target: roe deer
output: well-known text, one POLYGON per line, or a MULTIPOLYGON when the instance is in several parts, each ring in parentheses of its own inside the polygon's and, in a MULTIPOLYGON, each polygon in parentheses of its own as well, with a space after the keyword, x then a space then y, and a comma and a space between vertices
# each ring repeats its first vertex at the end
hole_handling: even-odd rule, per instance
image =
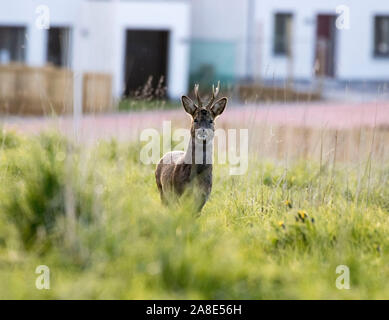
POLYGON ((191 115, 192 119, 190 132, 191 134, 188 147, 186 151, 174 151, 166 153, 159 162, 156 169, 155 175, 162 202, 168 204, 172 198, 181 196, 187 190, 194 194, 195 199, 196 211, 201 211, 209 196, 212 186, 212 155, 213 149, 214 119, 224 111, 228 99, 224 97, 214 102, 220 90, 220 82, 216 89, 212 86, 212 96, 209 102, 204 105, 199 95, 199 86, 195 85, 194 91, 197 98, 197 104, 186 96, 182 96, 181 100, 183 107, 187 113, 191 115))

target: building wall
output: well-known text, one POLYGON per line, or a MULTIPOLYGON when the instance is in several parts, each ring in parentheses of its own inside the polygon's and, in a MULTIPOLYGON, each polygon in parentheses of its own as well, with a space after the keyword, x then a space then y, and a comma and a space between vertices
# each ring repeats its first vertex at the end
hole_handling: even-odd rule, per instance
POLYGON ((247 24, 248 0, 192 0, 191 23, 191 62, 190 66, 191 78, 196 78, 201 77, 201 69, 208 66, 212 66, 215 80, 229 81, 233 81, 237 78, 245 77, 246 73, 247 24))
MULTIPOLYGON (((38 29, 36 26, 36 20, 39 15, 36 11, 37 7, 43 4, 42 1, 36 0, 13 0, 11 1, 2 1, 0 5, 0 26, 15 26, 20 25, 26 27, 26 45, 24 49, 26 52, 26 63, 33 66, 40 66, 46 63, 46 52, 47 30, 38 29)), ((82 0, 69 0, 65 1, 59 0, 51 0, 48 2, 50 10, 50 20, 52 26, 74 26, 76 19, 76 15, 79 5, 82 0)))
POLYGON ((132 2, 122 2, 117 6, 115 36, 118 40, 114 55, 118 57, 115 61, 115 68, 116 72, 122 71, 120 79, 116 85, 118 87, 124 80, 124 63, 125 33, 126 29, 136 28, 151 29, 162 29, 170 31, 169 47, 168 80, 168 95, 172 98, 177 98, 187 91, 189 74, 189 53, 190 45, 188 41, 190 37, 190 4, 186 1, 136 1, 132 2))
POLYGON ((389 59, 373 57, 374 39, 374 14, 389 14, 389 1, 375 0, 364 1, 344 0, 340 3, 336 0, 317 1, 307 0, 257 0, 255 17, 257 28, 257 49, 255 58, 257 62, 256 77, 261 78, 285 78, 287 74, 288 63, 286 57, 274 57, 273 52, 274 16, 275 12, 293 12, 294 19, 292 47, 293 53, 293 74, 295 79, 312 79, 315 54, 316 28, 316 14, 336 14, 336 7, 340 4, 350 7, 350 29, 337 30, 337 39, 335 57, 337 62, 336 71, 336 78, 342 80, 389 80, 389 59))
MULTIPOLYGON (((78 74, 86 71, 97 72, 107 72, 113 74, 113 86, 114 94, 117 98, 123 93, 124 85, 125 32, 128 28, 161 29, 168 29, 170 33, 168 72, 168 95, 173 98, 177 98, 186 91, 188 78, 189 59, 190 17, 190 5, 188 1, 160 1, 156 0, 144 1, 123 1, 115 0, 109 1, 61 0, 51 0, 46 2, 50 10, 50 26, 70 26, 72 35, 71 44, 71 66, 78 74)), ((43 2, 39 0, 13 0, 0 3, 0 25, 22 25, 27 27, 26 63, 35 66, 43 66, 46 62, 47 30, 39 30, 35 24, 38 14, 34 11, 43 2)))

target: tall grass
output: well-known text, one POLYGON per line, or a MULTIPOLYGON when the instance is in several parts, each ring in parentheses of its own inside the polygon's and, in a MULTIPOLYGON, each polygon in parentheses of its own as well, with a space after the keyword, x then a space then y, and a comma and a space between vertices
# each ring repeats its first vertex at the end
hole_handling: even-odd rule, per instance
POLYGON ((119 143, 114 140, 87 148, 70 142, 57 134, 49 133, 30 138, 3 133, 1 137, 0 168, 0 298, 162 298, 171 299, 202 298, 231 299, 328 298, 332 299, 385 298, 389 297, 389 242, 387 237, 389 230, 389 167, 387 163, 369 166, 365 163, 359 167, 352 164, 296 160, 286 165, 280 162, 251 158, 248 175, 230 176, 226 165, 215 165, 213 192, 200 217, 196 218, 188 212, 188 203, 170 208, 161 205, 154 179, 154 167, 139 163, 139 145, 119 143), (47 265, 51 272, 51 290, 37 290, 35 268, 39 265, 47 265), (337 265, 346 265, 350 268, 351 290, 336 289, 337 265))

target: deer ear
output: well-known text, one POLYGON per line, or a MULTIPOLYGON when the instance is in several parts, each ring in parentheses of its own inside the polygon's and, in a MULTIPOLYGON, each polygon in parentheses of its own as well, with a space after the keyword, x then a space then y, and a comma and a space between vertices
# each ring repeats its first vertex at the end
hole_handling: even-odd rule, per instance
POLYGON ((185 110, 188 114, 193 115, 197 108, 194 103, 190 98, 186 96, 182 96, 181 101, 183 106, 185 110))
POLYGON ((211 108, 212 113, 214 117, 216 117, 223 113, 224 110, 227 104, 228 99, 224 97, 224 98, 219 99, 211 108))

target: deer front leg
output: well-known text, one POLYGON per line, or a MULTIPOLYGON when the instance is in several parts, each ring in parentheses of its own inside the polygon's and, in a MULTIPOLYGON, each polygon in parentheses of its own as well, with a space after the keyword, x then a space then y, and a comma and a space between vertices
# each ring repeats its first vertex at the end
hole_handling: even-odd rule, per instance
POLYGON ((211 192, 212 186, 212 176, 210 175, 204 175, 206 176, 199 177, 196 181, 194 190, 195 202, 196 205, 195 210, 198 212, 200 212, 204 206, 208 199, 211 192))

